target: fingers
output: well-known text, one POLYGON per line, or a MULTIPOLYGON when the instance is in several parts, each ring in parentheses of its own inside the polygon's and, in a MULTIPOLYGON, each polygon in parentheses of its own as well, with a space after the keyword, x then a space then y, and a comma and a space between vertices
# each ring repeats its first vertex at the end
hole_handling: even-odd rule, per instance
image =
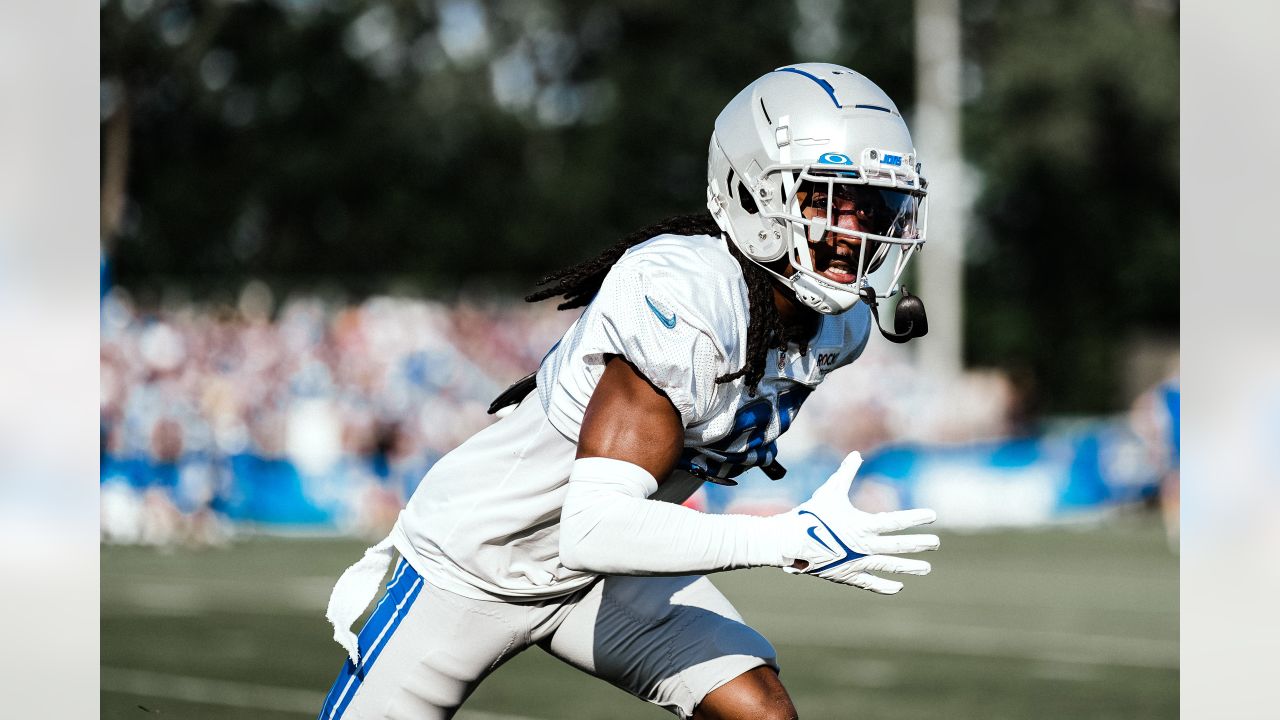
POLYGON ((922 560, 884 555, 872 555, 856 561, 860 569, 873 572, 889 572, 921 576, 929 574, 931 570, 931 563, 922 560))
POLYGON ((914 535, 880 536, 869 538, 865 541, 866 548, 874 554, 898 554, 930 551, 938 549, 940 541, 936 535, 928 534, 914 535))
POLYGON ((851 476, 856 474, 862 462, 862 457, 859 451, 856 450, 849 453, 843 460, 840 467, 837 472, 841 473, 846 472, 851 476))
POLYGON ((928 524, 936 521, 936 512, 926 508, 904 510, 876 513, 869 519, 869 528, 874 532, 881 533, 897 531, 923 524, 928 524))
POLYGON ((891 595, 898 593, 904 585, 900 582, 889 580, 866 573, 858 573, 847 580, 848 584, 880 594, 891 595))
POLYGON ((837 470, 831 475, 826 484, 834 492, 842 493, 843 497, 848 498, 852 483, 862 463, 862 457, 858 451, 854 451, 848 454, 837 470))

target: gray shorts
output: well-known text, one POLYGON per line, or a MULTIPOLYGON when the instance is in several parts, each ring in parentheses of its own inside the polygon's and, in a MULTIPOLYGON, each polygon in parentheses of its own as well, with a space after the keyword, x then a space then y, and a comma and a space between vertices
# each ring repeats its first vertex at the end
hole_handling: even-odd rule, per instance
POLYGON ((747 625, 726 598, 703 576, 661 577, 606 577, 569 596, 536 602, 475 601, 432 586, 402 559, 388 584, 387 591, 359 635, 361 666, 347 661, 327 697, 319 718, 323 720, 432 720, 451 717, 482 679, 509 658, 535 644, 567 663, 687 719, 706 694, 748 670, 763 665, 777 668, 774 649, 764 637, 747 625))

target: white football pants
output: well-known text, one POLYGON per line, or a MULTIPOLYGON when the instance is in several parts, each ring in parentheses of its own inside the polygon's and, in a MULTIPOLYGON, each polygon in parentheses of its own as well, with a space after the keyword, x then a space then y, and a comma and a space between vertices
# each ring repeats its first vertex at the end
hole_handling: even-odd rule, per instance
POLYGON ((325 701, 320 720, 434 720, 451 718, 482 679, 514 655, 535 644, 569 664, 688 719, 705 695, 746 671, 765 664, 777 669, 774 649, 764 637, 745 623, 730 603, 705 576, 661 577, 605 577, 572 595, 533 602, 506 602, 474 600, 435 588, 401 558, 381 600, 359 635, 361 666, 355 667, 348 659, 325 701))

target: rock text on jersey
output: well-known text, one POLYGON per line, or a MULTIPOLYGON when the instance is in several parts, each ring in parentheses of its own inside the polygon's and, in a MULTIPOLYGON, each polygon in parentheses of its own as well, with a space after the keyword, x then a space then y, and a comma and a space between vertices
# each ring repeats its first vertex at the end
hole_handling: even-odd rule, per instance
POLYGON ((835 365, 835 364, 839 358, 839 352, 827 352, 823 353, 818 353, 816 356, 818 367, 824 370, 828 369, 835 365))

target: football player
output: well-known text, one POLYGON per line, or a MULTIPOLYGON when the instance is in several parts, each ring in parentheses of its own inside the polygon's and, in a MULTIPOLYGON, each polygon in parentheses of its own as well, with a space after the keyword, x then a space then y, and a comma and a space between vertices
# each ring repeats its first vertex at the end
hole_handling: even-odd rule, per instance
MULTIPOLYGON (((857 359, 878 323, 876 299, 897 293, 900 273, 923 242, 926 187, 908 130, 896 106, 879 87, 855 71, 829 64, 799 64, 778 69, 749 84, 718 116, 709 148, 707 215, 675 218, 630 235, 593 259, 552 275, 529 300, 563 297, 561 308, 586 308, 533 374, 494 402, 514 409, 434 464, 400 515, 392 533, 343 574, 333 591, 327 614, 349 656, 324 704, 321 718, 450 718, 486 674, 531 645, 685 718, 793 718, 797 713, 778 677, 774 650, 712 585, 705 573, 768 565, 884 594, 896 594, 903 585, 878 573, 928 574, 929 563, 901 555, 937 549, 937 536, 886 534, 934 521, 927 508, 869 515, 852 507, 847 496, 861 457, 853 452, 810 499, 788 512, 768 517, 705 514, 679 505, 705 481, 732 484, 734 476, 755 465, 776 479, 785 472, 775 458, 776 440, 826 374, 857 359), (401 555, 386 592, 357 638, 349 628, 374 595, 394 553, 401 555), (889 281, 878 291, 867 275, 883 264, 889 281)), ((896 332, 880 331, 899 342, 924 333, 923 307, 903 292, 896 332)))

